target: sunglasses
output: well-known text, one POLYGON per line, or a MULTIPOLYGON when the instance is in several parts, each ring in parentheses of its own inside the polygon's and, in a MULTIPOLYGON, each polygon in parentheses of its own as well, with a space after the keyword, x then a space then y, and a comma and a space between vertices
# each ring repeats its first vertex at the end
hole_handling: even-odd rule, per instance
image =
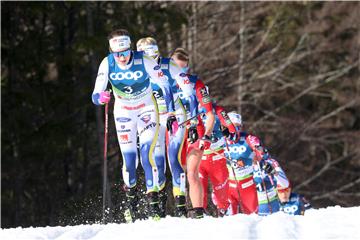
POLYGON ((131 51, 130 49, 122 51, 118 52, 115 52, 113 53, 114 57, 118 57, 118 58, 122 56, 124 57, 128 57, 130 55, 131 51))

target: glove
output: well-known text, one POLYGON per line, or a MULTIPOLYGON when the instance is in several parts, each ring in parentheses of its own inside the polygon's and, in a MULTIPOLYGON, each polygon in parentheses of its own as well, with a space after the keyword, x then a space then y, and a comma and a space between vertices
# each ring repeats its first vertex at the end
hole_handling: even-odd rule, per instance
POLYGON ((266 174, 270 174, 271 175, 275 174, 275 170, 274 168, 270 163, 266 162, 265 162, 262 167, 262 168, 266 174))
POLYGON ((171 114, 170 113, 167 119, 167 125, 166 123, 167 128, 171 135, 175 135, 177 131, 179 126, 178 125, 177 119, 176 119, 175 115, 171 114))
POLYGON ((111 98, 110 93, 109 91, 103 91, 100 93, 99 102, 102 104, 104 104, 109 102, 111 98))
POLYGON ((264 152, 262 159, 265 160, 269 159, 270 157, 269 151, 268 151, 265 147, 263 152, 264 152))
POLYGON ((230 133, 228 128, 223 126, 221 126, 221 130, 223 135, 227 138, 230 136, 230 133))
POLYGON ((231 141, 235 141, 237 138, 237 134, 235 133, 231 133, 228 128, 221 125, 221 128, 220 126, 223 135, 226 138, 231 141))
POLYGON ((238 163, 236 159, 228 158, 227 157, 227 162, 230 166, 231 164, 231 167, 235 169, 239 168, 239 167, 238 163))
POLYGON ((192 127, 191 125, 188 131, 188 140, 191 144, 196 142, 198 139, 198 135, 196 125, 192 125, 192 127))
POLYGON ((230 163, 232 168, 235 169, 239 168, 239 165, 235 162, 231 161, 233 162, 230 163))
POLYGON ((242 167, 243 167, 245 166, 243 160, 241 159, 228 159, 231 160, 227 162, 230 164, 231 164, 231 166, 235 169, 242 167))
POLYGON ((203 150, 209 149, 211 144, 211 138, 209 136, 205 135, 204 134, 203 138, 200 139, 199 146, 200 149, 203 150))

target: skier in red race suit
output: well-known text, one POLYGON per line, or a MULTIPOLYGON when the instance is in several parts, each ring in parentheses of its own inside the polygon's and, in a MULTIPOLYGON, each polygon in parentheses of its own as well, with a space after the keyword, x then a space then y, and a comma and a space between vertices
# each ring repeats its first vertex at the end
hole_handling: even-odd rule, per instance
MULTIPOLYGON (((199 116, 197 118, 189 120, 187 125, 188 141, 185 141, 188 146, 183 149, 186 149, 186 161, 181 162, 186 165, 187 178, 189 183, 189 194, 193 209, 188 213, 191 218, 202 218, 204 214, 203 201, 203 192, 201 182, 199 178, 199 167, 204 150, 209 149, 211 143, 211 139, 210 137, 212 133, 215 121, 215 116, 212 107, 211 99, 203 82, 195 75, 189 75, 189 84, 193 85, 195 93, 199 106, 205 109, 207 120, 205 126, 199 116)), ((178 48, 172 53, 171 57, 179 67, 183 68, 184 72, 188 72, 189 56, 187 52, 182 48, 178 48)), ((182 99, 186 110, 188 113, 190 108, 184 99, 182 99)))
MULTIPOLYGON (((224 216, 229 206, 228 195, 229 186, 228 181, 229 174, 228 171, 224 151, 226 144, 224 136, 232 140, 236 140, 236 132, 235 127, 232 123, 223 107, 220 106, 213 103, 213 108, 216 115, 216 120, 213 132, 211 138, 212 143, 209 149, 204 151, 199 171, 204 193, 204 209, 207 209, 208 196, 207 196, 208 182, 209 178, 212 184, 213 192, 217 200, 216 203, 218 216, 224 216), (225 128, 225 131, 221 130, 225 128)), ((201 119, 205 122, 207 121, 206 116, 201 119)), ((205 109, 200 109, 201 113, 205 109)))

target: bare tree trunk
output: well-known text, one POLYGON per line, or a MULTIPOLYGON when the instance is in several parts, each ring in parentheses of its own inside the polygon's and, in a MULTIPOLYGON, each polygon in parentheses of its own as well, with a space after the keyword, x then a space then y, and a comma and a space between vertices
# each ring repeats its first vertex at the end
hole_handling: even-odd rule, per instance
POLYGON ((196 47, 197 35, 197 2, 193 2, 192 6, 193 18, 192 36, 192 52, 191 57, 192 61, 192 67, 195 72, 196 72, 197 69, 196 68, 197 56, 196 58, 197 51, 196 47))
MULTIPOLYGON (((358 3, 358 5, 357 18, 356 16, 358 29, 357 34, 357 42, 355 52, 359 53, 358 54, 358 72, 360 72, 360 3, 358 3)), ((356 92, 359 93, 360 93, 360 81, 356 81, 356 92)), ((358 94, 357 94, 358 96, 360 95, 358 94)))
MULTIPOLYGON (((164 26, 166 33, 166 51, 167 54, 163 53, 165 52, 160 51, 161 55, 162 56, 167 57, 170 52, 173 51, 173 42, 171 34, 171 28, 169 22, 165 22, 164 25, 164 26)), ((164 2, 160 4, 165 8, 169 7, 169 4, 166 2, 164 2)))
POLYGON ((173 44, 171 33, 170 35, 171 31, 170 33, 170 27, 168 22, 165 23, 167 31, 166 36, 166 45, 167 53, 170 53, 172 51, 173 47, 172 42, 173 44))
POLYGON ((244 88, 243 85, 244 79, 244 49, 245 41, 244 37, 245 21, 245 4, 242 0, 240 3, 240 22, 239 37, 240 41, 239 58, 238 64, 239 68, 239 78, 238 83, 239 81, 237 99, 238 109, 237 109, 240 114, 241 112, 241 106, 244 88))

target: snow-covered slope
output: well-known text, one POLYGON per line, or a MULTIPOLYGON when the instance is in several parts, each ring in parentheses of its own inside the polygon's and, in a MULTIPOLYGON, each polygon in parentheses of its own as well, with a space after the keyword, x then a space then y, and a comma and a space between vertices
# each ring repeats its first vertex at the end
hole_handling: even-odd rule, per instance
POLYGON ((218 240, 243 239, 360 239, 360 207, 345 208, 337 207, 329 207, 325 209, 311 210, 307 211, 305 216, 293 216, 287 215, 281 212, 265 217, 260 217, 256 215, 239 215, 220 218, 204 217, 206 218, 198 220, 192 219, 183 219, 168 217, 157 222, 150 220, 140 221, 130 224, 115 224, 99 225, 101 224, 58 227, 19 228, 7 229, 1 229, 0 234, 0 239, 58 239, 96 239, 107 240, 111 239, 124 240, 132 239, 181 240, 188 240, 192 239, 197 240, 207 240, 214 239, 218 240))

